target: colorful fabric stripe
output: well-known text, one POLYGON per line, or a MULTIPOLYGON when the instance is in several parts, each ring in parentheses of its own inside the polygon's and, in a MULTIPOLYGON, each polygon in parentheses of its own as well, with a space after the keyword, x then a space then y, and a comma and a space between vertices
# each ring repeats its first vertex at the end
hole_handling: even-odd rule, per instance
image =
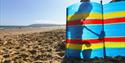
MULTIPOLYGON (((102 43, 96 43, 92 44, 88 43, 80 44, 75 44, 67 43, 66 48, 71 49, 79 50, 83 50, 92 49, 92 50, 96 49, 100 49, 104 47, 104 44, 102 43)), ((125 48, 125 42, 107 42, 105 43, 106 47, 107 48, 125 48), (118 47, 118 45, 119 45, 119 46, 118 47)))
POLYGON ((86 19, 101 19, 102 18, 102 14, 96 13, 89 13, 91 14, 87 13, 89 14, 76 14, 72 16, 68 16, 68 21, 76 20, 83 19, 83 20, 86 19))
POLYGON ((125 11, 121 11, 123 12, 115 12, 104 14, 104 18, 106 19, 113 18, 118 18, 125 17, 125 11))
POLYGON ((101 8, 100 4, 96 3, 92 2, 94 3, 87 3, 81 2, 83 3, 77 3, 72 5, 67 8, 68 9, 67 14, 68 12, 68 16, 71 16, 75 14, 85 14, 83 13, 87 14, 85 13, 91 13, 89 12, 94 13, 101 13, 101 9, 97 9, 100 7, 101 8), (85 9, 87 10, 82 10, 85 9), (91 9, 92 9, 92 10, 91 11, 91 9), (78 11, 78 12, 77 13, 77 11, 78 11))
MULTIPOLYGON (((88 19, 102 19, 102 14, 98 13, 89 13, 91 14, 88 13, 84 14, 86 13, 82 14, 76 14, 72 16, 68 16, 68 21, 70 21, 82 19, 84 20, 85 18, 88 19)), ((123 12, 115 12, 104 14, 105 19, 114 18, 121 18, 125 16, 125 11, 121 11, 123 12)))
POLYGON ((124 29, 125 25, 125 1, 119 1, 121 2, 116 2, 105 4, 103 6, 103 13, 102 10, 102 5, 98 3, 92 2, 87 2, 77 3, 72 5, 67 8, 67 20, 66 37, 66 43, 67 41, 66 48, 66 57, 69 58, 82 58, 80 59, 89 58, 100 57, 104 57, 104 54, 106 54, 106 56, 112 56, 110 57, 119 56, 125 56, 125 27, 124 29))
MULTIPOLYGON (((125 37, 125 27, 124 29, 125 25, 125 6, 124 8, 125 4, 125 1, 121 1, 123 2, 117 2, 109 4, 104 5, 104 20, 109 20, 115 23, 112 23, 114 24, 108 23, 108 24, 104 26, 105 36, 105 38, 109 37, 110 38, 114 37, 118 38, 125 37), (112 19, 117 19, 117 21, 116 23, 116 20, 112 20, 112 19), (118 19, 116 18, 121 18, 123 19, 118 19)), ((105 41, 106 55, 107 56, 112 56, 110 57, 117 56, 125 56, 124 52, 125 54, 125 39, 121 40, 114 41, 110 43, 107 41, 105 41), (121 42, 122 41, 124 42, 121 42)))
POLYGON ((99 57, 103 57, 104 55, 103 56, 103 52, 104 54, 103 49, 99 49, 91 50, 93 49, 83 50, 79 50, 71 49, 67 49, 66 52, 66 57, 69 58, 79 58, 84 59, 93 58, 97 56, 99 57))
POLYGON ((104 14, 116 12, 119 12, 124 11, 125 13, 125 9, 124 6, 125 2, 123 1, 121 2, 117 2, 106 4, 103 5, 104 14))
MULTIPOLYGON (((83 50, 78 50, 72 49, 68 49, 67 48, 66 53, 67 58, 79 58, 83 59, 94 58, 98 55, 98 57, 103 57, 104 56, 103 53, 104 55, 103 49, 99 49, 91 50, 93 49, 83 50), (91 55, 90 53, 91 51, 91 55)), ((110 51, 105 53, 111 57, 114 56, 125 56, 124 51, 125 53, 125 48, 108 48, 105 50, 110 51)))
MULTIPOLYGON (((67 35, 67 39, 97 39, 102 36, 102 32, 101 34, 102 30, 103 32, 102 25, 87 25, 85 26, 67 26, 67 33, 66 31, 67 35)), ((124 37, 125 35, 125 30, 124 26, 125 28, 125 23, 116 23, 114 24, 108 24, 104 25, 105 35, 105 37, 124 37)))
POLYGON ((100 8, 101 8, 100 4, 92 2, 93 3, 86 3, 82 2, 84 3, 79 3, 72 5, 66 9, 68 10, 67 13, 67 29, 66 33, 67 37, 66 53, 66 57, 71 58, 90 58, 99 57, 103 57, 103 44, 102 40, 99 39, 99 36, 102 30, 102 26, 104 25, 100 24, 96 24, 96 22, 98 22, 102 23, 102 12, 100 8), (87 40, 95 40, 93 39, 97 39, 98 42, 93 44, 90 42, 84 40, 87 40), (85 21, 91 23, 91 25, 85 24, 82 22, 85 21), (97 21, 94 23, 92 23, 92 21, 97 21), (98 53, 98 55, 95 55, 95 53, 98 53), (79 41, 77 41, 77 40, 81 40, 79 41), (80 42, 82 40, 84 41, 80 42))
POLYGON ((125 56, 125 47, 123 48, 106 48, 106 52, 107 50, 106 55, 111 57, 118 56, 125 56))
POLYGON ((121 17, 123 18, 117 18, 105 19, 103 23, 103 20, 99 19, 91 19, 81 20, 77 20, 69 22, 67 22, 67 25, 70 26, 77 25, 90 24, 103 24, 101 23, 105 24, 109 24, 118 23, 125 22, 125 17, 121 17))
POLYGON ((118 37, 120 38, 117 37, 115 38, 109 38, 97 39, 92 39, 86 40, 76 39, 72 40, 74 39, 67 39, 66 42, 69 43, 76 44, 80 44, 93 43, 91 44, 95 43, 99 43, 102 42, 103 39, 105 42, 125 42, 125 37, 118 37))

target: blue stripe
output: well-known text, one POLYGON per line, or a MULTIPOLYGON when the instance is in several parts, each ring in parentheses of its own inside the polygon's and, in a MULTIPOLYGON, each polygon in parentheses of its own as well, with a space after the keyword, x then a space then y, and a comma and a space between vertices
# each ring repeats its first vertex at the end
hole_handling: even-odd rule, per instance
MULTIPOLYGON (((68 26, 67 29, 67 33, 66 31, 67 35, 67 38, 70 39, 84 39, 82 40, 87 39, 96 39, 101 37, 102 36, 101 31, 104 31, 102 29, 102 25, 97 25, 87 26, 87 24, 84 28, 84 26, 68 26)), ((118 23, 114 24, 105 24, 104 27, 105 37, 124 37, 125 35, 125 30, 124 26, 125 28, 125 23, 118 23)))
POLYGON ((106 55, 108 56, 112 56, 110 57, 115 56, 125 56, 125 48, 106 48, 106 55))
POLYGON ((89 13, 102 13, 101 8, 100 10, 101 6, 99 3, 93 3, 95 2, 90 3, 86 3, 84 2, 82 3, 77 3, 72 5, 67 8, 70 9, 66 12, 68 12, 68 16, 70 16, 76 14, 89 13))
MULTIPOLYGON (((85 13, 102 13, 101 8, 101 4, 92 2, 90 3, 86 3, 82 2, 84 3, 77 3, 72 5, 67 8, 71 10, 69 10, 67 11, 69 16, 71 15, 85 13), (80 9, 80 10, 79 11, 79 9, 80 9)), ((122 2, 117 2, 106 4, 103 5, 104 9, 104 13, 109 13, 121 11, 125 11, 124 5, 125 7, 125 1, 120 1, 122 2)))
POLYGON ((67 27, 67 34, 66 34, 68 39, 84 39, 82 40, 87 39, 91 39, 92 37, 92 39, 95 38, 95 39, 100 37, 98 36, 101 34, 102 26, 103 25, 93 25, 91 26, 71 26, 67 27))
POLYGON ((114 12, 125 11, 125 1, 120 1, 122 2, 116 2, 103 5, 104 9, 104 13, 110 13, 114 12))
POLYGON ((69 58, 79 58, 83 59, 86 58, 87 59, 97 57, 103 57, 103 49, 98 49, 94 50, 88 49, 90 50, 79 50, 67 49, 66 52, 66 57, 69 58))
POLYGON ((106 24, 104 25, 104 29, 106 37, 121 37, 125 36, 125 23, 118 23, 114 24, 106 24))

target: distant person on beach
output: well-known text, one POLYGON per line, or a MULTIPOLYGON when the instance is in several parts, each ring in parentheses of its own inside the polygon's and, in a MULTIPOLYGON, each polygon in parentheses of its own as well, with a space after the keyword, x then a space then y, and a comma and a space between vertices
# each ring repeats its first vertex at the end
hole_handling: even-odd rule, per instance
POLYGON ((82 0, 79 2, 90 2, 90 0, 82 0))

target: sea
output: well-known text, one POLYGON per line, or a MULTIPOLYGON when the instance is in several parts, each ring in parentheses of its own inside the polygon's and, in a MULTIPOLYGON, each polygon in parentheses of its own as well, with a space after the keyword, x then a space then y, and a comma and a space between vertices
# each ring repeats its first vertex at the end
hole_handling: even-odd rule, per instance
POLYGON ((27 26, 0 26, 0 29, 16 29, 29 28, 65 28, 65 26, 51 26, 39 27, 27 26))
POLYGON ((16 29, 19 28, 17 29, 22 28, 31 28, 27 26, 0 26, 0 29, 16 29))

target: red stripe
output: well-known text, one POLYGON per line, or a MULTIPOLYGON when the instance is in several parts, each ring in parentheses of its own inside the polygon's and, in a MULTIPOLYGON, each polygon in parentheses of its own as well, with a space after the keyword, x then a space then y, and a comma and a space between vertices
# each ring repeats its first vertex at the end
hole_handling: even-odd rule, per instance
POLYGON ((99 43, 103 41, 98 39, 85 40, 73 40, 67 39, 66 42, 68 43, 79 44, 92 43, 99 43))
POLYGON ((105 38, 105 41, 108 42, 108 41, 115 42, 125 42, 125 37, 120 37, 116 38, 105 38))
MULTIPOLYGON (((76 25, 89 24, 103 24, 103 21, 99 19, 88 19, 86 20, 77 20, 68 22, 67 25, 76 25)), ((104 24, 116 23, 125 22, 125 17, 123 18, 118 18, 106 19, 104 20, 104 24)))
POLYGON ((112 23, 116 23, 125 22, 125 17, 123 18, 117 18, 109 19, 105 19, 104 22, 105 24, 112 23))
POLYGON ((100 39, 96 39, 84 40, 73 40, 67 39, 66 41, 67 43, 80 44, 93 43, 99 43, 103 42, 103 40, 106 42, 125 42, 125 37, 120 37, 118 38, 110 38, 100 39))
POLYGON ((102 20, 96 19, 89 19, 85 20, 77 20, 69 22, 68 21, 68 25, 76 25, 89 24, 102 24, 102 20))

